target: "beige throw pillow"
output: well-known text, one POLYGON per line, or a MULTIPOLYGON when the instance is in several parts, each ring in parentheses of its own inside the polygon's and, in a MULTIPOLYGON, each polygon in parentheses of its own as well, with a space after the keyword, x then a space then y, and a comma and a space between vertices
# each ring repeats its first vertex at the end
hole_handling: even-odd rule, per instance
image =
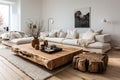
POLYGON ((71 39, 76 39, 77 35, 77 30, 68 30, 67 33, 66 38, 71 39))
POLYGON ((91 42, 95 42, 95 37, 96 33, 94 33, 90 28, 87 32, 83 33, 82 37, 81 38, 81 39, 90 41, 91 42))
POLYGON ((56 37, 57 33, 58 32, 50 32, 49 35, 49 37, 56 37))
POLYGON ((94 31, 95 33, 99 35, 102 34, 103 30, 104 29, 99 29, 101 30, 94 31))
POLYGON ((60 33, 62 30, 63 29, 55 29, 50 32, 49 33, 49 37, 59 37, 60 33))
POLYGON ((65 38, 67 33, 62 31, 61 31, 59 35, 59 38, 65 38))
POLYGON ((56 29, 52 31, 55 32, 56 32, 56 37, 59 37, 60 33, 62 30, 63 29, 56 29))
POLYGON ((21 38, 22 38, 22 35, 18 32, 11 32, 10 35, 10 39, 21 38))
POLYGON ((44 39, 44 38, 49 36, 49 33, 47 32, 40 32, 40 38, 43 39, 44 39))
POLYGON ((103 30, 103 29, 96 30, 90 29, 91 31, 97 34, 102 34, 103 30))

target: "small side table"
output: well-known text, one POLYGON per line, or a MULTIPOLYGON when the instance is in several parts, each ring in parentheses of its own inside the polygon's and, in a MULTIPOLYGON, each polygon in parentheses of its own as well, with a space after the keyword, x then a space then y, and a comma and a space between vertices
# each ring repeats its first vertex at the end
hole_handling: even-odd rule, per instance
POLYGON ((108 58, 107 54, 101 54, 86 52, 82 52, 84 53, 79 54, 75 56, 74 55, 73 62, 73 66, 74 68, 83 72, 87 72, 85 71, 96 73, 101 73, 105 71, 106 71, 108 63, 108 58))

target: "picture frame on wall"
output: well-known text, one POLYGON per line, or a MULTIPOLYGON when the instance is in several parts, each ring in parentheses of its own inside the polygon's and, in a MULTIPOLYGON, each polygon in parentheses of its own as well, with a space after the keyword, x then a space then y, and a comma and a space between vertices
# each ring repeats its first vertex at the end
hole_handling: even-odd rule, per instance
POLYGON ((75 24, 75 28, 90 28, 90 22, 91 8, 89 7, 84 7, 86 8, 82 8, 80 9, 75 11, 74 16, 75 24))

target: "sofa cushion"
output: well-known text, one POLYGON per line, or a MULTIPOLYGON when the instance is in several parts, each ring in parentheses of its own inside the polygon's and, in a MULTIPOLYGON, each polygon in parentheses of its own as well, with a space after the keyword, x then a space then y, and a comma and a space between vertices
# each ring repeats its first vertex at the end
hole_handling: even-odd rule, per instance
POLYGON ((107 34, 100 34, 102 35, 97 35, 95 36, 95 40, 99 42, 110 42, 111 40, 111 36, 107 34))
POLYGON ((65 39, 61 42, 64 44, 73 45, 78 46, 79 44, 78 43, 78 39, 65 39))
POLYGON ((104 29, 100 29, 96 30, 90 29, 91 31, 97 34, 102 34, 103 30, 104 29))
POLYGON ((63 43, 61 42, 65 39, 63 38, 58 38, 54 37, 54 38, 49 37, 45 37, 45 40, 47 40, 51 42, 52 42, 63 43))
POLYGON ((23 32, 15 31, 11 31, 9 32, 5 32, 2 34, 1 35, 2 39, 8 39, 6 40, 10 39, 11 40, 12 39, 25 37, 28 36, 23 32))
POLYGON ((67 34, 66 32, 61 31, 59 35, 59 38, 65 38, 67 34))
POLYGON ((47 32, 40 32, 40 35, 41 39, 45 39, 44 38, 49 36, 49 33, 47 32))
POLYGON ((75 29, 73 30, 68 30, 67 33, 66 38, 69 39, 76 39, 77 35, 77 30, 75 29))
POLYGON ((11 42, 15 44, 21 44, 30 43, 33 39, 33 37, 26 37, 28 38, 24 38, 12 39, 11 42))
POLYGON ((93 42, 95 42, 94 36, 95 38, 96 33, 94 33, 90 28, 88 31, 82 34, 81 39, 86 40, 87 40, 92 43, 93 42))
POLYGON ((28 35, 27 35, 23 32, 19 32, 19 34, 23 37, 28 37, 28 35))
POLYGON ((49 37, 56 37, 57 36, 57 32, 49 32, 49 37))
POLYGON ((18 32, 10 32, 10 39, 21 38, 22 38, 22 35, 18 32))
POLYGON ((56 37, 59 37, 60 33, 62 30, 63 29, 55 29, 51 32, 56 32, 56 37))
POLYGON ((105 43, 99 42, 96 42, 89 44, 87 47, 91 48, 102 49, 109 47, 111 45, 109 43, 105 43))
POLYGON ((103 30, 104 29, 102 29, 94 31, 96 34, 102 34, 103 30))

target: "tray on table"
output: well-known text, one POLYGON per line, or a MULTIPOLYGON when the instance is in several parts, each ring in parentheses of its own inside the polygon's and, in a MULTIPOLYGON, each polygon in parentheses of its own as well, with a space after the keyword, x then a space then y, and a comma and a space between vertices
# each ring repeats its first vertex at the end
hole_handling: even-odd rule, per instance
POLYGON ((62 51, 62 48, 59 48, 57 47, 53 49, 47 49, 47 48, 43 50, 41 49, 39 49, 43 52, 48 53, 53 53, 57 52, 62 51))

